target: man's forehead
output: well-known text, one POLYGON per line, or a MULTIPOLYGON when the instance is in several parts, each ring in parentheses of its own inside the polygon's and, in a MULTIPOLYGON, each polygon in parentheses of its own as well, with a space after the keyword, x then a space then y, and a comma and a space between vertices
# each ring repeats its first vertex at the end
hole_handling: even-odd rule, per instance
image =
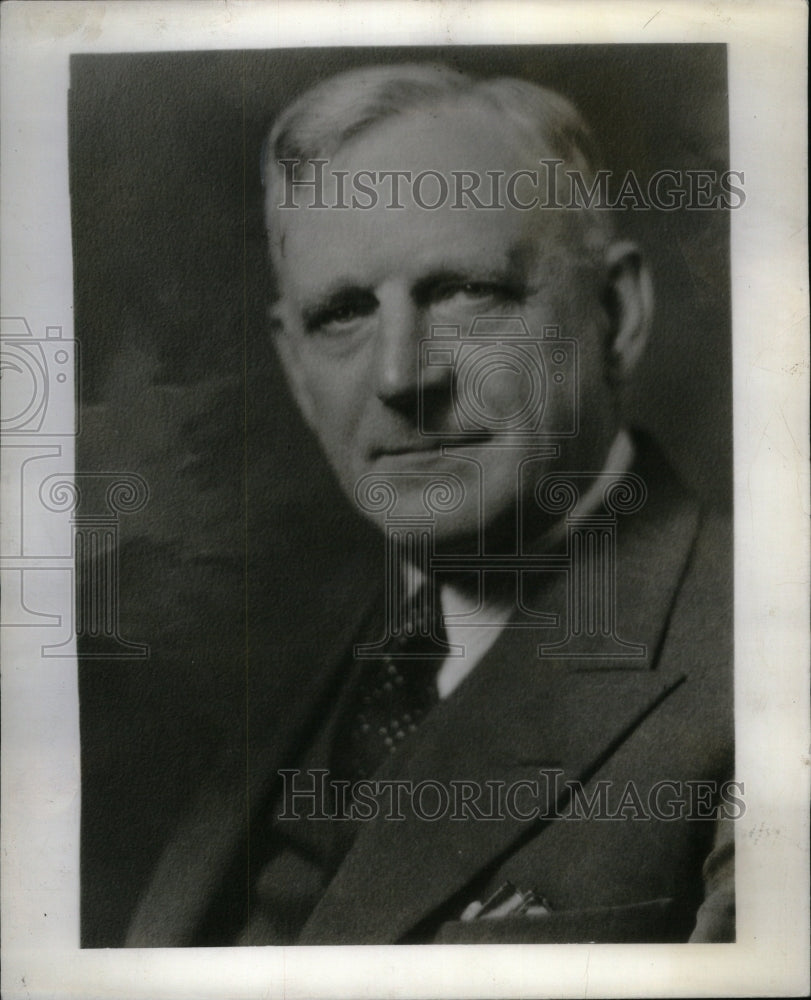
POLYGON ((407 256, 401 256, 398 260, 384 247, 379 248, 378 267, 370 267, 364 254, 341 254, 337 245, 326 247, 322 244, 320 253, 311 260, 312 266, 302 273, 294 265, 300 257, 294 257, 291 268, 283 268, 284 285, 290 284, 306 298, 321 298, 350 286, 373 287, 388 277, 403 277, 414 285, 422 279, 446 277, 480 281, 527 281, 538 260, 538 246, 533 242, 520 240, 514 244, 495 247, 491 253, 486 247, 420 247, 416 243, 407 256))
POLYGON ((293 211, 286 226, 280 266, 283 283, 310 297, 320 295, 342 284, 373 286, 391 276, 416 282, 432 274, 453 273, 473 279, 504 278, 526 281, 541 261, 562 257, 565 247, 557 225, 552 226, 552 213, 537 213, 533 220, 510 209, 493 213, 474 210, 434 213, 412 208, 399 212, 389 209, 372 212, 332 209, 323 211, 303 210, 293 211))
MULTIPOLYGON (((504 203, 506 184, 527 185, 517 174, 528 172, 542 177, 548 169, 544 162, 555 159, 549 144, 497 116, 494 109, 448 103, 433 107, 408 109, 368 125, 331 155, 282 160, 276 166, 279 182, 268 189, 270 213, 281 204, 303 208, 350 203, 366 211, 377 206, 407 207, 414 203, 423 210, 433 211, 438 202, 452 206, 456 212, 481 203, 504 203), (374 195, 365 194, 371 187, 374 195)), ((514 189, 512 196, 520 200, 528 194, 526 187, 519 196, 514 189)))
POLYGON ((455 98, 429 107, 408 109, 374 123, 340 148, 332 160, 337 166, 351 169, 398 170, 478 171, 493 170, 513 171, 537 165, 538 160, 552 154, 548 144, 538 136, 530 140, 525 131, 519 131, 515 123, 497 114, 496 110, 455 98))
POLYGON ((371 126, 323 164, 300 163, 294 177, 308 181, 319 176, 318 196, 323 207, 315 207, 315 188, 304 184, 284 192, 295 205, 274 213, 282 235, 278 264, 285 284, 314 296, 343 283, 375 285, 378 278, 395 272, 417 278, 432 271, 456 271, 483 279, 489 273, 522 277, 538 259, 569 257, 572 232, 563 212, 540 207, 528 210, 514 202, 530 202, 545 174, 512 126, 504 126, 494 114, 455 104, 399 114, 371 126), (504 192, 512 177, 511 200, 504 192))

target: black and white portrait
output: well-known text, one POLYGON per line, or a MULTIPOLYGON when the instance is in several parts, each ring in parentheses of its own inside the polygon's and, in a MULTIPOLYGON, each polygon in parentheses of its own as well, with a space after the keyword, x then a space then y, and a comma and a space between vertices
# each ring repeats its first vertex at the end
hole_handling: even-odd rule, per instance
POLYGON ((71 120, 77 326, 85 351, 85 432, 79 452, 81 472, 124 462, 146 482, 150 500, 120 528, 118 633, 97 629, 80 640, 84 802, 82 871, 83 939, 87 946, 735 940, 733 822, 742 807, 733 769, 728 216, 746 197, 728 162, 724 46, 414 51, 258 52, 76 57, 72 65, 71 120))
POLYGON ((2 529, 4 996, 312 996, 779 995, 807 979, 807 524, 807 300, 798 10, 767 4, 554 4, 261 3, 7 5, 3 12, 2 529))

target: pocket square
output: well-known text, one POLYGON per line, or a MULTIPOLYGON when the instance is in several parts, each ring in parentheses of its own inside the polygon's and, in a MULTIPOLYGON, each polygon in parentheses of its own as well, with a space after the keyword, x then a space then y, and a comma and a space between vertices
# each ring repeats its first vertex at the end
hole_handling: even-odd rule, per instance
POLYGON ((449 944, 520 944, 627 943, 673 943, 687 940, 689 931, 670 897, 642 903, 582 910, 553 910, 536 917, 529 913, 509 914, 499 919, 475 919, 448 921, 441 926, 434 943, 449 944))
POLYGON ((507 881, 494 893, 483 902, 477 900, 470 903, 459 917, 462 922, 520 916, 533 916, 540 917, 549 915, 552 911, 548 901, 534 890, 521 891, 512 882, 507 881))

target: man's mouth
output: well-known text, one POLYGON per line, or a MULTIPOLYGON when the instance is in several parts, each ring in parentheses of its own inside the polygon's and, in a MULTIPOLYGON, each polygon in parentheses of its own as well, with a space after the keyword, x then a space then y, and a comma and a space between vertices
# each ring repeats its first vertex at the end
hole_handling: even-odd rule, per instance
POLYGON ((433 437, 422 437, 414 441, 391 443, 376 446, 369 450, 372 461, 392 457, 415 456, 431 457, 437 455, 441 456, 444 448, 453 448, 479 446, 487 443, 491 438, 491 433, 483 431, 460 434, 451 434, 433 437))

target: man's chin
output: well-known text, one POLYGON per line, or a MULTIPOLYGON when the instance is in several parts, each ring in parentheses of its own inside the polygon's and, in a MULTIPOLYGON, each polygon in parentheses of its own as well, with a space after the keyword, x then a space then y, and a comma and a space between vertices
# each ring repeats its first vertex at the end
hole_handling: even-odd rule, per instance
POLYGON ((477 521, 479 486, 472 469, 455 460, 431 452, 427 455, 404 455, 373 463, 354 483, 350 495, 357 509, 376 523, 395 521, 405 523, 419 522, 436 524, 441 529, 459 519, 477 521))
POLYGON ((408 455, 400 463, 377 461, 369 464, 353 484, 350 496, 353 504, 360 514, 381 529, 403 538, 415 531, 430 535, 436 551, 508 553, 515 552, 519 534, 519 518, 525 527, 537 518, 538 510, 524 510, 528 501, 532 507, 532 497, 516 497, 516 465, 513 461, 507 469, 493 463, 475 463, 457 456, 444 456, 433 462, 428 457, 408 455), (489 480, 482 492, 484 472, 489 480))
POLYGON ((438 484, 432 485, 427 495, 421 491, 397 490, 396 503, 389 504, 394 494, 385 484, 369 491, 363 498, 363 505, 356 503, 356 509, 379 530, 389 534, 394 544, 410 546, 415 535, 429 536, 431 553, 441 555, 456 553, 471 555, 487 553, 491 554, 515 552, 518 538, 518 521, 514 503, 505 510, 492 512, 484 523, 479 496, 473 492, 466 493, 458 505, 454 493, 438 484), (368 510, 374 500, 386 508, 375 511, 368 510))

